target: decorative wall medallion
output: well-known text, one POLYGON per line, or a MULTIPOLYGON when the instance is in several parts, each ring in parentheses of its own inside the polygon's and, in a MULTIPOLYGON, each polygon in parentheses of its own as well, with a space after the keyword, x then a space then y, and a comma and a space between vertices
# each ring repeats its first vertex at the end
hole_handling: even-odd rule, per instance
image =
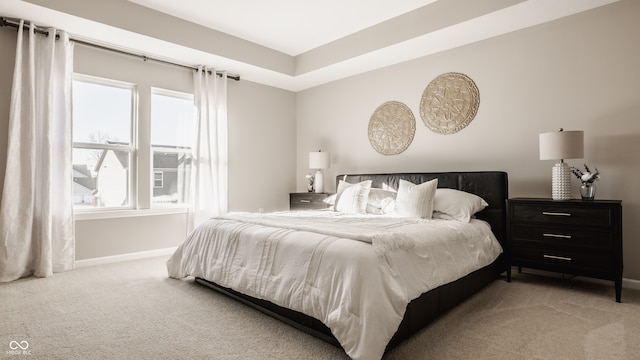
POLYGON ((442 134, 453 134, 465 128, 476 116, 479 105, 479 90, 473 81, 467 76, 463 74, 451 72, 440 75, 431 81, 426 88, 423 93, 420 105, 420 114, 425 124, 431 131, 442 134))
POLYGON ((409 107, 400 102, 394 101, 389 101, 381 105, 375 110, 370 119, 368 129, 368 134, 371 145, 375 150, 384 155, 393 155, 401 153, 410 145, 413 140, 416 128, 416 122, 413 114, 409 107))

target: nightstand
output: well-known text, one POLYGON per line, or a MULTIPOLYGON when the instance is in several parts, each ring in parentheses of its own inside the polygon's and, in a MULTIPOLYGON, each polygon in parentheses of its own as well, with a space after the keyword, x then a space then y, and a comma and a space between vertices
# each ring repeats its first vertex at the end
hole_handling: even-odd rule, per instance
POLYGON ((622 252, 622 208, 620 200, 596 200, 592 201, 572 200, 556 200, 532 198, 515 198, 507 200, 507 229, 509 266, 507 272, 507 281, 511 281, 511 266, 525 267, 615 281, 615 300, 620 303, 623 265, 622 252))
POLYGON ((324 193, 305 192, 303 193, 290 193, 290 210, 314 210, 328 208, 332 206, 324 201, 332 194, 324 193))

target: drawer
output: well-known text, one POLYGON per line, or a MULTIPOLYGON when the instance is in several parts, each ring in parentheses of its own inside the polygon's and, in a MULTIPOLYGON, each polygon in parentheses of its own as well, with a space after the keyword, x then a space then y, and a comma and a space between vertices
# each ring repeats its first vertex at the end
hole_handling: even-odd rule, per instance
POLYGON ((521 204, 515 203, 512 208, 512 222, 532 222, 554 224, 589 225, 594 226, 610 226, 612 223, 610 209, 603 207, 561 206, 550 206, 542 204, 521 204))
POLYGON ((598 229, 579 228, 551 226, 537 226, 520 224, 511 226, 511 241, 514 246, 519 243, 526 244, 530 246, 544 246, 555 249, 574 249, 578 251, 612 251, 613 245, 613 235, 611 231, 598 229))
POLYGON ((512 246, 511 251, 512 264, 517 264, 520 262, 524 262, 528 264, 537 264, 543 269, 556 270, 563 269, 564 271, 571 272, 570 270, 592 272, 611 272, 613 269, 612 257, 607 253, 578 253, 559 250, 553 250, 542 248, 512 246))
POLYGON ((290 196, 290 210, 311 209, 322 209, 332 206, 324 201, 328 198, 328 194, 321 193, 291 193, 290 196))

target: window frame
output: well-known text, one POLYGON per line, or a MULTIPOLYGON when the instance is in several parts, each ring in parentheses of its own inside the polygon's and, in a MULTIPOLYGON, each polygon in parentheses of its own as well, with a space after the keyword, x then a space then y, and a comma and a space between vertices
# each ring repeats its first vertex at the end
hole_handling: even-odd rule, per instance
MULTIPOLYGON (((154 171, 153 157, 156 152, 162 152, 176 154, 190 154, 193 159, 193 147, 177 146, 154 146, 151 140, 149 144, 151 163, 151 177, 152 185, 150 191, 150 209, 184 208, 188 208, 192 206, 189 202, 175 203, 154 203, 153 196, 153 175, 154 171)), ((157 87, 151 87, 150 98, 150 106, 149 127, 153 132, 153 114, 152 112, 154 95, 157 95, 176 98, 190 101, 193 105, 195 94, 157 87)))
POLYGON ((137 201, 138 197, 137 179, 138 175, 137 147, 138 141, 138 86, 133 83, 100 77, 77 73, 73 73, 72 80, 72 84, 76 81, 105 86, 129 90, 131 91, 130 116, 130 137, 129 145, 117 144, 108 144, 72 141, 72 149, 115 151, 127 151, 129 171, 127 180, 128 186, 127 196, 128 204, 124 206, 108 206, 76 207, 74 203, 74 213, 82 213, 105 212, 123 210, 130 210, 137 209, 138 205, 137 201))
POLYGON ((193 148, 172 148, 152 147, 150 142, 152 121, 151 104, 153 94, 178 97, 193 101, 195 94, 186 91, 172 90, 143 83, 118 80, 119 76, 105 75, 98 76, 75 72, 74 71, 72 81, 83 81, 100 85, 120 87, 131 90, 131 135, 129 145, 109 144, 101 144, 82 142, 73 142, 72 149, 95 150, 122 150, 129 151, 129 156, 128 205, 115 207, 74 206, 74 214, 75 220, 90 220, 109 219, 176 214, 188 214, 192 199, 185 203, 153 203, 153 155, 154 151, 160 151, 184 153, 189 151, 193 157, 193 148))

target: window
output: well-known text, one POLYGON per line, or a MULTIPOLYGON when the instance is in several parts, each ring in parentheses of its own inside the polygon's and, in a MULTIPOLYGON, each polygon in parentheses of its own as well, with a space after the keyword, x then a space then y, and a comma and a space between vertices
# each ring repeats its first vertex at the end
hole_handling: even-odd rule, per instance
POLYGON ((76 209, 148 209, 152 207, 185 207, 189 202, 192 165, 192 142, 195 120, 195 108, 191 94, 155 88, 138 93, 137 85, 82 75, 75 75, 73 83, 73 148, 74 205, 76 209), (138 110, 137 97, 141 98, 141 104, 150 104, 148 108, 138 110))
POLYGON ((189 202, 192 165, 192 146, 196 113, 193 101, 193 95, 160 89, 153 89, 151 97, 151 138, 153 183, 152 206, 159 206, 170 204, 184 204, 189 202))
POLYGON ((135 162, 132 157, 135 150, 133 132, 135 127, 134 116, 134 85, 84 76, 75 76, 73 83, 73 149, 74 207, 79 208, 117 208, 133 206, 131 199, 135 198, 132 175, 135 174, 135 162))
POLYGON ((154 171, 154 189, 161 189, 164 187, 163 176, 163 172, 161 171, 154 171))

